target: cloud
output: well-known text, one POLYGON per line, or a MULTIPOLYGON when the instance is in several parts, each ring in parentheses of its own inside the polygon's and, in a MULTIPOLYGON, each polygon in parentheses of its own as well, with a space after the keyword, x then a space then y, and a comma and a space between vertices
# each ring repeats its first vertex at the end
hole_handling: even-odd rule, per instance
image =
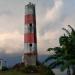
MULTIPOLYGON (((37 36, 38 48, 38 52, 41 54, 49 53, 46 51, 48 47, 53 47, 57 46, 59 42, 58 39, 63 33, 64 32, 60 29, 63 27, 65 27, 65 24, 73 24, 73 28, 75 23, 74 18, 75 20, 74 15, 75 15, 72 10, 75 10, 75 6, 74 8, 75 3, 74 3, 75 1, 71 0, 73 1, 67 0, 50 0, 48 1, 44 0, 40 0, 42 1, 38 1, 38 3, 36 5, 36 14, 37 20, 36 18, 37 22, 37 36), (73 3, 73 7, 72 5, 73 3), (69 12, 70 10, 70 14, 69 12)), ((24 22, 24 4, 25 6, 24 0, 18 1, 20 0, 13 0, 12 2, 9 0, 7 1, 9 2, 7 2, 3 0, 0 3, 1 3, 0 6, 1 11, 0 12, 0 51, 3 52, 8 53, 6 54, 17 53, 24 52, 23 46, 24 48, 23 42, 24 22)))
POLYGON ((10 54, 13 53, 11 54, 16 53, 22 53, 23 49, 22 51, 23 47, 23 35, 18 32, 20 31, 14 31, 13 33, 7 32, 9 33, 0 33, 0 49, 1 47, 0 52, 3 52, 7 54, 10 54))
POLYGON ((6 15, 10 16, 14 16, 13 15, 12 11, 8 10, 2 10, 4 11, 0 11, 0 16, 6 15))
POLYGON ((22 27, 21 23, 20 19, 21 21, 21 19, 17 17, 13 14, 7 14, 5 11, 2 15, 1 13, 0 20, 0 32, 1 30, 6 31, 10 31, 8 32, 16 30, 21 24, 22 27))
POLYGON ((62 16, 63 12, 62 14, 63 10, 63 4, 64 6, 63 0, 54 0, 54 4, 53 5, 49 7, 49 5, 46 9, 45 8, 43 12, 45 13, 40 12, 42 13, 36 16, 38 16, 37 18, 37 22, 38 32, 39 30, 40 34, 42 33, 45 34, 43 33, 48 32, 46 31, 50 29, 51 31, 52 29, 50 28, 56 27, 55 24, 57 24, 62 20, 61 17, 63 18, 63 14, 62 16), (46 10, 46 11, 45 12, 45 10, 46 10))
POLYGON ((59 22, 63 19, 61 19, 63 15, 62 10, 63 12, 63 7, 64 5, 63 0, 54 0, 54 3, 51 7, 47 6, 49 7, 45 9, 48 11, 43 10, 45 11, 43 14, 39 14, 37 18, 37 27, 38 31, 37 29, 38 33, 37 36, 38 34, 38 41, 39 53, 45 54, 43 53, 48 53, 46 50, 47 48, 56 46, 60 45, 58 44, 59 40, 58 41, 59 36, 63 33, 57 30, 60 30, 61 26, 58 24, 62 24, 59 22), (45 52, 39 52, 43 50, 45 52))
POLYGON ((49 31, 47 32, 42 36, 38 35, 38 39, 37 37, 38 41, 37 39, 38 43, 37 41, 38 45, 39 48, 38 49, 39 54, 48 54, 47 49, 51 47, 58 46, 59 45, 58 42, 58 37, 60 33, 59 31, 54 32, 56 31, 53 32, 49 31))
POLYGON ((52 21, 53 22, 59 20, 61 16, 63 5, 63 0, 54 0, 54 4, 53 9, 52 7, 50 11, 50 9, 47 10, 46 17, 46 21, 52 21))
POLYGON ((71 25, 74 29, 75 27, 75 14, 72 12, 73 13, 65 18, 63 23, 63 27, 67 28, 68 26, 66 25, 71 25))

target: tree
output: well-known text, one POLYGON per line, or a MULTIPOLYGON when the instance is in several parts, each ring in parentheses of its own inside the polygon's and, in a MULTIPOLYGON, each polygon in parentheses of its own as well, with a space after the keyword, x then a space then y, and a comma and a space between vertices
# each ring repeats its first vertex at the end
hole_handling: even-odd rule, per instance
POLYGON ((47 61, 54 59, 54 60, 50 65, 49 63, 49 67, 54 68, 59 65, 62 65, 60 67, 62 72, 63 71, 66 69, 67 69, 67 75, 71 75, 70 69, 72 68, 73 70, 73 75, 75 71, 75 66, 74 68, 75 62, 75 31, 69 24, 68 26, 71 30, 71 32, 64 28, 63 27, 64 32, 65 30, 67 34, 65 34, 59 38, 59 41, 60 47, 49 48, 48 51, 49 51, 53 50, 54 52, 54 54, 49 56, 45 61, 45 62, 49 62, 47 61))
POLYGON ((69 36, 70 46, 70 51, 69 49, 70 52, 72 61, 71 62, 73 73, 72 75, 75 75, 75 30, 69 25, 68 25, 71 30, 70 34, 67 36, 69 36))

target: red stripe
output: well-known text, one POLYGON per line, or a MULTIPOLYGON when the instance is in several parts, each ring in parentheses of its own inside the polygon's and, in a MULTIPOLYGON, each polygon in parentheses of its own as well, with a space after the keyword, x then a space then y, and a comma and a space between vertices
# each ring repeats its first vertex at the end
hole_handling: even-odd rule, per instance
POLYGON ((26 33, 28 34, 24 34, 24 42, 27 43, 36 43, 36 35, 35 37, 34 33, 26 33))
POLYGON ((25 15, 25 24, 35 23, 35 17, 33 15, 29 14, 30 15, 25 15))
POLYGON ((38 54, 34 52, 32 53, 24 53, 24 55, 33 56, 31 55, 36 55, 38 54))

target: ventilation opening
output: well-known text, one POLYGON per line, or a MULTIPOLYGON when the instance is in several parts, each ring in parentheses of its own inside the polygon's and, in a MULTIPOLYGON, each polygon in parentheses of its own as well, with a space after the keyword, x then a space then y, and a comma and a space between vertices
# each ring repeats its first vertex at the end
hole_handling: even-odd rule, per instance
POLYGON ((32 26, 32 24, 28 24, 30 25, 31 28, 32 26))
POLYGON ((29 44, 30 47, 32 47, 32 44, 29 44))
POLYGON ((31 33, 32 31, 32 24, 29 24, 29 29, 31 33))

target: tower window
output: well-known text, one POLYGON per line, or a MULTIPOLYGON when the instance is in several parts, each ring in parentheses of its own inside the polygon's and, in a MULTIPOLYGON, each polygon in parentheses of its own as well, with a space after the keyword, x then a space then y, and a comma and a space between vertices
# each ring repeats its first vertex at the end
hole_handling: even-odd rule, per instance
POLYGON ((31 33, 32 31, 32 24, 29 24, 29 29, 31 33))
POLYGON ((32 44, 29 44, 30 47, 32 47, 32 44))
POLYGON ((30 24, 30 27, 32 27, 32 24, 30 24))

